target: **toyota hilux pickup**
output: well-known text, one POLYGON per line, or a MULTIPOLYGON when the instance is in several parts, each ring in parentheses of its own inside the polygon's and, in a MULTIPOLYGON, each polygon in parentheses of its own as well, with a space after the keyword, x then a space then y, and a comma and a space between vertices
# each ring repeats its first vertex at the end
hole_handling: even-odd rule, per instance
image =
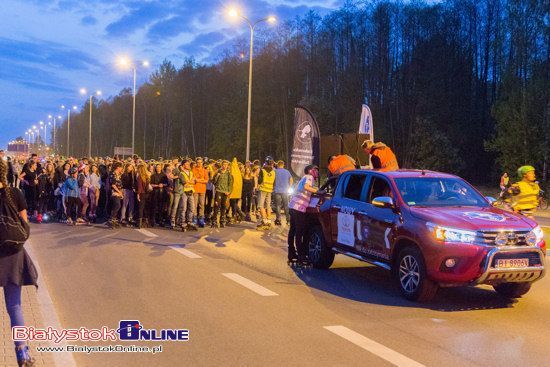
POLYGON ((381 172, 369 170, 353 170, 340 175, 333 189, 322 195, 314 195, 308 209, 309 225, 308 237, 309 255, 314 267, 327 270, 333 263, 335 254, 341 254, 376 265, 391 271, 403 295, 413 301, 428 301, 434 297, 439 287, 447 287, 486 284, 491 285, 500 295, 516 299, 528 292, 532 283, 544 277, 546 246, 541 227, 534 221, 524 216, 493 207, 490 198, 486 198, 462 178, 450 174, 421 170, 401 170, 390 172, 381 172))

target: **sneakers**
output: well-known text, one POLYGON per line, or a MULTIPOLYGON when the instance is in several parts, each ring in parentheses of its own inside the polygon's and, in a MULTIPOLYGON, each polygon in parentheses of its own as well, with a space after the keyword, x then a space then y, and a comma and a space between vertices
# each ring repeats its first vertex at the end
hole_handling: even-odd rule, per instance
POLYGON ((198 230, 198 228, 195 224, 191 222, 192 223, 188 223, 186 228, 187 230, 196 231, 198 230))
POLYGON ((16 357, 17 357, 18 366, 21 367, 31 367, 35 365, 35 359, 30 356, 28 346, 20 346, 15 348, 16 357))
POLYGON ((202 217, 198 219, 198 225, 200 228, 204 228, 205 226, 205 222, 204 217, 203 219, 202 217))
POLYGON ((43 219, 42 214, 38 214, 37 219, 37 223, 42 223, 43 219))
POLYGON ((74 225, 73 220, 71 218, 67 218, 66 223, 68 225, 74 225))

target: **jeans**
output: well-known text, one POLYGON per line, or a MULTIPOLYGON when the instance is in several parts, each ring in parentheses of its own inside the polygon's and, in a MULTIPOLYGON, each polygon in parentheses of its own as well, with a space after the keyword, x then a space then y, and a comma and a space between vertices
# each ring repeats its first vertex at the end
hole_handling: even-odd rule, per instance
POLYGON ((116 221, 118 218, 118 213, 121 207, 121 203, 122 199, 121 197, 112 195, 110 199, 111 205, 111 218, 110 216, 111 221, 116 221))
POLYGON ((288 224, 290 221, 289 206, 288 199, 288 195, 283 193, 275 193, 274 196, 275 196, 275 200, 276 220, 280 222, 281 218, 281 204, 282 204, 285 215, 286 221, 288 224))
POLYGON ((220 217, 220 223, 225 223, 226 219, 227 205, 228 207, 229 198, 229 194, 222 193, 220 192, 216 192, 215 197, 213 218, 212 219, 213 223, 217 223, 217 218, 219 213, 220 217))
POLYGON ((96 215, 97 201, 99 197, 99 190, 96 191, 96 189, 92 187, 89 191, 90 212, 91 217, 92 216, 96 215))
MULTIPOLYGON (((3 287, 7 313, 9 314, 12 329, 15 326, 24 326, 24 321, 22 309, 21 304, 21 293, 22 287, 18 285, 12 284, 10 283, 3 287)), ((15 341, 15 346, 25 345, 25 342, 21 341, 15 341)))
POLYGON ((248 192, 243 191, 242 196, 241 208, 244 213, 248 215, 249 214, 251 209, 252 203, 253 192, 251 191, 246 191, 248 192))
POLYGON ((139 195, 139 202, 138 217, 140 221, 143 221, 143 219, 148 219, 150 218, 150 214, 145 211, 150 209, 149 208, 150 193, 145 193, 145 192, 139 195))
POLYGON ((133 190, 129 189, 124 189, 123 192, 123 199, 121 211, 121 219, 122 221, 126 220, 126 215, 128 211, 128 220, 131 221, 133 220, 134 208, 134 196, 135 194, 133 190))
POLYGON ((211 217, 214 205, 214 194, 213 190, 208 190, 206 191, 205 200, 205 215, 208 219, 209 218, 211 217))
POLYGON ((181 207, 180 222, 182 226, 186 223, 192 223, 193 219, 194 211, 194 198, 193 194, 187 195, 189 194, 184 193, 181 197, 180 201, 181 203, 181 207))
POLYGON ((80 217, 82 203, 79 197, 66 197, 66 215, 67 219, 71 219, 75 220, 80 217))
POLYGON ((174 192, 173 195, 173 200, 172 205, 170 209, 170 215, 171 225, 175 225, 176 223, 176 218, 178 213, 178 209, 182 206, 181 197, 185 194, 174 192))
POLYGON ((204 218, 205 210, 205 193, 194 193, 194 209, 196 206, 196 210, 195 210, 197 217, 202 218, 204 218))
POLYGON ((83 192, 82 191, 80 195, 81 205, 81 209, 80 213, 81 217, 86 217, 86 213, 89 206, 89 201, 87 193, 83 192))

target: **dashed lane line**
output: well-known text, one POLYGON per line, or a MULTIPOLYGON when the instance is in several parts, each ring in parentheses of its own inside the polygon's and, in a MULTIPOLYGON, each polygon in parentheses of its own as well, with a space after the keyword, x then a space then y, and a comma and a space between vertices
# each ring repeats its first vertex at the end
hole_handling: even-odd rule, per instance
POLYGON ((278 294, 240 275, 235 273, 222 273, 222 275, 235 282, 262 296, 278 296, 278 294))
POLYGON ((360 347, 398 367, 425 367, 424 365, 413 360, 389 348, 366 337, 346 327, 339 325, 334 326, 324 326, 325 329, 343 338, 360 347))
POLYGON ((202 258, 201 256, 180 246, 176 245, 177 246, 170 246, 172 249, 180 253, 189 258, 194 259, 198 259, 202 258))
POLYGON ((158 235, 152 232, 142 228, 141 229, 137 229, 137 231, 143 234, 148 237, 154 238, 155 237, 159 237, 158 235))

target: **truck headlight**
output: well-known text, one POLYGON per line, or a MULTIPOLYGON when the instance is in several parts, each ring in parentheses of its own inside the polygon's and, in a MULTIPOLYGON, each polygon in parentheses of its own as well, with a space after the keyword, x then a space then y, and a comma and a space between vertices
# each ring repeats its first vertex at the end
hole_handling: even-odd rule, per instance
POLYGON ((541 227, 537 225, 532 231, 530 231, 526 237, 526 241, 529 245, 534 246, 543 241, 543 231, 541 227))
POLYGON ((293 187, 289 187, 287 191, 287 194, 292 195, 294 194, 294 189, 293 187))
POLYGON ((474 244, 476 239, 476 232, 474 231, 460 229, 448 227, 441 226, 433 223, 428 222, 427 225, 428 228, 431 233, 437 240, 445 242, 449 242, 474 244))

